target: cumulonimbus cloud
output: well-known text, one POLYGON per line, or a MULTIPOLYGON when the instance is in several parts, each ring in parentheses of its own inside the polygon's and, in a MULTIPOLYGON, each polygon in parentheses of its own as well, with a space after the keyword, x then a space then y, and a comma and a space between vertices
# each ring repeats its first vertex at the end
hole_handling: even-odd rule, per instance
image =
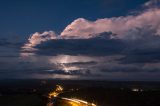
POLYGON ((36 67, 34 68, 41 71, 33 72, 42 76, 39 77, 44 77, 44 75, 52 77, 57 78, 57 74, 59 79, 61 74, 65 76, 72 75, 68 77, 80 75, 78 78, 86 77, 89 78, 89 76, 93 78, 97 75, 97 78, 119 78, 121 79, 126 78, 128 79, 133 78, 146 79, 150 78, 159 80, 160 71, 159 73, 160 55, 160 20, 160 8, 151 5, 155 4, 157 0, 151 0, 144 5, 149 8, 142 12, 142 11, 135 15, 122 16, 118 17, 99 19, 95 21, 90 21, 83 18, 79 18, 75 20, 70 24, 57 36, 53 31, 46 31, 43 33, 35 33, 29 38, 27 43, 23 47, 22 56, 27 55, 34 53, 38 55, 31 57, 35 61, 32 67, 36 67), (70 58, 65 58, 66 56, 59 57, 60 54, 64 54, 68 56, 73 56, 70 58), (102 39, 96 39, 103 35, 102 39), (83 61, 87 58, 87 62, 83 61), (52 59, 51 56, 54 56, 52 59), (58 56, 57 59, 55 56, 58 56), (37 65, 34 64, 37 63, 37 65))

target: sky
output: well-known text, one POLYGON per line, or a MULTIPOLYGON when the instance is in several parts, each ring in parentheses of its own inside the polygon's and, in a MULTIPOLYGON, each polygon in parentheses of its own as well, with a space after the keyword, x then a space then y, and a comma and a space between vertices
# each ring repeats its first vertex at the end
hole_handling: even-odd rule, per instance
POLYGON ((85 79, 92 80, 102 80, 149 81, 159 81, 160 79, 160 28, 160 0, 82 0, 13 0, 1 0, 0 5, 0 79, 24 79, 28 78, 37 79, 72 79, 81 80, 85 79))
POLYGON ((129 0, 120 0, 122 1, 116 0, 66 0, 23 0, 25 1, 19 0, 1 0, 0 3, 0 14, 1 12, 0 18, 1 16, 0 23, 1 23, 0 28, 1 36, 6 36, 10 35, 11 36, 15 35, 22 36, 27 36, 32 33, 38 31, 42 32, 46 30, 54 30, 58 33, 59 33, 70 23, 74 20, 78 18, 85 18, 91 20, 95 20, 99 18, 102 18, 119 16, 128 14, 132 9, 134 9, 138 8, 141 4, 145 2, 147 0, 135 0, 137 1, 129 0))

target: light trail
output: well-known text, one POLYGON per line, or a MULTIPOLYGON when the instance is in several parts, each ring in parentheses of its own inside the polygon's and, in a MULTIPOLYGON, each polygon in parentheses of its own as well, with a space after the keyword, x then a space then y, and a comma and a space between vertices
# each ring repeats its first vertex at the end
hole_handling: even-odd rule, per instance
MULTIPOLYGON (((97 106, 93 103, 90 103, 86 101, 78 99, 72 98, 70 98, 58 97, 59 94, 63 92, 63 87, 59 85, 56 85, 56 89, 53 91, 49 93, 48 97, 50 100, 54 98, 60 98, 58 99, 64 102, 64 106, 66 102, 66 104, 69 104, 69 106, 97 106)), ((54 106, 53 102, 50 102, 46 105, 49 106, 54 106)))
MULTIPOLYGON (((83 104, 87 106, 97 106, 93 103, 89 103, 83 100, 73 98, 69 99, 71 98, 60 98, 64 100, 65 100, 79 104, 78 106, 82 106, 80 105, 83 104)), ((74 106, 74 105, 73 104, 73 106, 74 106)))

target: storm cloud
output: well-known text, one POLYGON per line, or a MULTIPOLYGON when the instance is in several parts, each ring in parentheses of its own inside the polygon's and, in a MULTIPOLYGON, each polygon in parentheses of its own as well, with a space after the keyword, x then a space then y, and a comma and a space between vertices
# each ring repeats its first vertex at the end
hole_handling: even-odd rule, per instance
MULTIPOLYGON (((159 76, 160 74, 160 9, 158 5, 159 0, 151 0, 142 5, 142 11, 137 11, 136 14, 132 14, 124 16, 114 17, 108 18, 98 19, 94 21, 88 20, 84 18, 80 18, 76 19, 64 28, 64 30, 58 34, 54 31, 45 31, 41 33, 38 32, 31 34, 23 45, 19 44, 20 46, 19 50, 15 53, 19 53, 19 57, 6 57, 2 56, 0 62, 1 66, 0 68, 1 76, 6 75, 6 73, 11 77, 13 76, 23 78, 50 78, 73 79, 104 79, 139 80, 160 80, 159 76), (9 63, 6 58, 10 59, 9 63), (23 74, 27 74, 26 76, 23 74)), ((0 47, 11 45, 6 41, 0 40, 0 47)))

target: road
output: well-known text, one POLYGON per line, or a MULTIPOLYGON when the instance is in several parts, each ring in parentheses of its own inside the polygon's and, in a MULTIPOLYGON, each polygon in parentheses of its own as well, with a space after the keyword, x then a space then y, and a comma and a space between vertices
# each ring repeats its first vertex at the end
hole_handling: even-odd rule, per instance
MULTIPOLYGON (((81 100, 72 98, 73 99, 67 98, 59 98, 57 99, 58 105, 59 106, 97 106, 95 104, 86 102, 86 101, 81 100)), ((49 102, 47 106, 54 106, 54 103, 51 102, 50 104, 49 102)), ((56 106, 57 106, 57 105, 56 104, 56 106)))
POLYGON ((73 105, 71 106, 97 106, 95 104, 86 102, 86 101, 81 100, 77 99, 73 99, 72 97, 72 99, 66 98, 62 98, 62 100, 63 100, 71 104, 73 105))
POLYGON ((50 101, 47 105, 48 106, 97 106, 95 104, 91 103, 78 99, 73 98, 69 98, 59 97, 58 95, 63 92, 64 94, 63 87, 59 85, 56 85, 55 91, 54 89, 53 91, 49 93, 48 97, 50 101))

